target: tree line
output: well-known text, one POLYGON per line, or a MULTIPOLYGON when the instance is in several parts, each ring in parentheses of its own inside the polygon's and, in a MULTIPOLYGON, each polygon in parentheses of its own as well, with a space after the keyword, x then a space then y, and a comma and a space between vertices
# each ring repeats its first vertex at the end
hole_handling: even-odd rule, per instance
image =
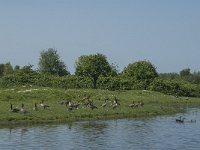
POLYGON ((169 94, 181 96, 200 96, 199 91, 199 77, 200 73, 191 73, 189 68, 183 70, 179 73, 168 73, 158 74, 156 68, 150 61, 144 60, 131 63, 120 72, 118 71, 116 66, 109 63, 106 56, 100 53, 88 55, 83 55, 78 58, 75 63, 75 74, 70 74, 65 63, 61 59, 56 49, 50 48, 49 49, 41 51, 38 64, 38 68, 34 70, 32 65, 22 66, 24 67, 17 66, 13 67, 9 62, 5 64, 0 64, 0 85, 3 89, 3 87, 19 86, 24 85, 29 85, 64 88, 95 88, 113 90, 127 90, 134 89, 153 90, 169 94))

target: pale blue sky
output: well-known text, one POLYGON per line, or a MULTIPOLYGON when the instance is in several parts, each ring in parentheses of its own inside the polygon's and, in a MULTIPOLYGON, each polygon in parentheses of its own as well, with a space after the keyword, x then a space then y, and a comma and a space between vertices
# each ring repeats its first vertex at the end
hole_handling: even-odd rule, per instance
POLYGON ((158 72, 178 72, 182 69, 189 67, 194 71, 200 71, 200 65, 199 61, 200 53, 200 0, 0 0, 0 63, 5 63, 10 61, 12 65, 18 65, 22 66, 31 64, 37 67, 39 55, 42 50, 51 47, 57 49, 61 58, 68 67, 69 71, 73 74, 75 60, 80 56, 84 54, 94 54, 98 52, 106 55, 109 61, 118 65, 120 71, 130 63, 145 59, 151 61, 157 68, 158 72))

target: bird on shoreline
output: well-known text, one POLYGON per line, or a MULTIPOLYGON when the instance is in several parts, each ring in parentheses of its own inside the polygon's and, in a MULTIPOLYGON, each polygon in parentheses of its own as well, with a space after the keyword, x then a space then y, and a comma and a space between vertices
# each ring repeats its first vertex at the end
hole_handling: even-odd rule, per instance
POLYGON ((104 108, 107 106, 107 100, 109 99, 105 99, 105 102, 100 106, 104 108))
POLYGON ((113 109, 117 108, 120 104, 118 101, 119 100, 115 97, 114 96, 114 100, 112 104, 113 109))
POLYGON ((190 122, 192 123, 196 123, 196 120, 192 120, 191 118, 190 122))
POLYGON ((68 102, 68 106, 74 109, 78 109, 78 108, 80 104, 78 102, 77 104, 73 103, 70 101, 68 102))
POLYGON ((44 108, 43 109, 49 108, 50 106, 46 104, 44 104, 44 100, 43 99, 41 103, 40 101, 40 106, 44 108))
POLYGON ((20 110, 21 113, 28 113, 28 112, 24 107, 24 105, 23 102, 20 110))
POLYGON ((37 103, 35 103, 33 109, 35 111, 39 110, 38 109, 37 103))
POLYGON ((13 109, 13 104, 11 102, 10 107, 10 111, 16 113, 20 111, 20 109, 16 107, 14 108, 13 109))
POLYGON ((94 109, 98 109, 97 106, 95 106, 91 101, 88 105, 88 107, 92 109, 93 110, 94 109))
POLYGON ((131 104, 129 104, 129 108, 130 106, 131 108, 135 107, 135 102, 133 100, 131 104))

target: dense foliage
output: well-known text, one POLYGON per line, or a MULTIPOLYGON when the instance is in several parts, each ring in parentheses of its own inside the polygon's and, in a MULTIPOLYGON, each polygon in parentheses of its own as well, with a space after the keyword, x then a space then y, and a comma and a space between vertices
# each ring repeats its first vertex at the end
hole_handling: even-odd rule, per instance
POLYGON ((69 73, 66 68, 66 66, 63 61, 60 60, 60 57, 55 49, 51 48, 49 48, 49 49, 45 51, 45 50, 42 51, 40 55, 38 66, 39 66, 39 71, 42 73, 49 73, 54 75, 65 76, 63 75, 68 75, 69 73))
POLYGON ((189 68, 180 71, 180 73, 163 73, 158 75, 157 71, 153 64, 146 60, 137 62, 130 64, 120 73, 118 73, 115 66, 109 64, 105 55, 101 54, 88 55, 84 55, 80 56, 76 62, 75 75, 70 75, 66 68, 64 64, 61 60, 56 50, 52 49, 48 49, 47 51, 42 51, 39 60, 39 70, 33 70, 32 65, 24 66, 23 67, 17 66, 13 67, 9 62, 4 64, 0 64, 0 87, 2 88, 24 86, 37 86, 42 87, 65 88, 65 89, 96 88, 110 90, 150 90, 157 91, 172 95, 179 96, 183 96, 200 97, 200 72, 191 73, 189 68))
POLYGON ((92 55, 84 55, 80 56, 76 62, 76 69, 75 74, 78 76, 87 77, 91 79, 94 88, 97 88, 97 80, 98 80, 100 76, 109 76, 113 70, 111 66, 108 62, 106 56, 102 54, 96 54, 92 55))
POLYGON ((124 70, 123 73, 125 76, 130 78, 134 80, 149 80, 153 79, 158 76, 158 74, 155 67, 148 61, 139 61, 128 65, 124 70))
POLYGON ((150 86, 150 90, 157 91, 172 95, 179 96, 183 96, 196 97, 200 97, 200 95, 199 86, 195 85, 185 81, 181 80, 165 80, 158 78, 152 82, 150 86))
POLYGON ((182 70, 181 70, 179 74, 177 73, 163 73, 159 74, 159 77, 163 79, 170 79, 168 80, 174 79, 183 80, 189 82, 193 84, 200 84, 200 72, 195 72, 191 73, 189 68, 187 68, 182 70))

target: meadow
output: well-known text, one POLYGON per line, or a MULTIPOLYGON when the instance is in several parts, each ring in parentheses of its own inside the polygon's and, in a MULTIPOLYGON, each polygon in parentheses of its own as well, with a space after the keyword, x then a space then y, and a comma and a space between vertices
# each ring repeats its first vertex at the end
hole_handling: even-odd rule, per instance
POLYGON ((146 117, 158 115, 167 115, 174 114, 179 112, 184 111, 184 108, 189 106, 194 107, 200 107, 200 98, 179 97, 165 94, 157 92, 145 90, 124 90, 114 91, 94 89, 67 89, 32 87, 22 86, 24 87, 18 87, 6 89, 0 89, 0 125, 21 124, 31 124, 63 122, 79 120, 102 119, 128 118, 139 117, 146 117), (83 99, 87 98, 89 95, 91 104, 97 107, 97 109, 92 109, 86 105, 83 104, 83 99), (73 104, 79 104, 78 108, 68 109, 70 108, 68 105, 69 101, 73 104), (113 102, 116 97, 119 104, 117 107, 113 107, 113 102), (18 113, 10 110, 11 103, 13 107, 19 109, 18 113), (22 103, 25 111, 20 111, 22 103), (37 110, 33 110, 36 102, 37 106, 37 110), (136 105, 132 107, 129 106, 134 102, 136 105), (139 102, 143 102, 143 106, 139 105, 139 102), (49 107, 40 106, 41 103, 49 107), (105 102, 106 98, 106 106, 102 107, 105 102))

